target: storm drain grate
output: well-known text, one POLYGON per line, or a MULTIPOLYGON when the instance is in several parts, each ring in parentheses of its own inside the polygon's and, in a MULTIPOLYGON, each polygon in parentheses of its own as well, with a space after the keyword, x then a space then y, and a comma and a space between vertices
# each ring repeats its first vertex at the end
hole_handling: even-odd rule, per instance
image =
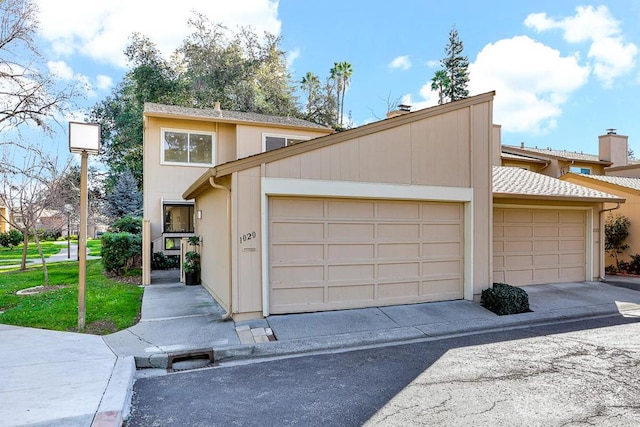
POLYGON ((167 371, 171 372, 196 369, 213 366, 214 360, 213 349, 203 349, 201 350, 192 350, 184 352, 168 353, 167 366, 167 371))

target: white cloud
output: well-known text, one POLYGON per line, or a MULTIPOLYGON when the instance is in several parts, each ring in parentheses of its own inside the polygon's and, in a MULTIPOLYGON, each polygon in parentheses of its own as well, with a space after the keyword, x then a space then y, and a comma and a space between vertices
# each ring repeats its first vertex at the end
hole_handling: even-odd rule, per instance
POLYGON ((96 78, 96 84, 97 88, 103 91, 110 89, 113 84, 113 80, 111 77, 104 75, 98 75, 96 78))
POLYGON ((431 60, 427 62, 427 66, 430 68, 437 68, 441 66, 441 61, 439 60, 431 60))
POLYGON ((49 61, 47 64, 50 73, 63 80, 69 80, 73 79, 74 73, 70 66, 68 66, 66 62, 62 61, 49 61))
POLYGON ((299 58, 301 53, 299 49, 295 49, 287 53, 286 58, 286 63, 287 69, 291 69, 293 68, 293 64, 295 60, 299 58))
POLYGON ((389 67, 392 69, 396 69, 407 70, 411 68, 412 64, 409 58, 410 57, 405 55, 403 56, 399 56, 395 58, 390 62, 389 67))
POLYGON ((150 0, 120 0, 100 1, 68 0, 37 0, 40 10, 40 35, 51 43, 54 53, 63 57, 77 54, 109 64, 126 67, 126 59, 123 53, 132 32, 139 32, 147 36, 156 43, 161 52, 167 57, 175 50, 190 32, 186 22, 193 16, 193 11, 197 11, 207 16, 214 22, 220 22, 232 28, 239 26, 252 26, 257 33, 268 31, 275 34, 280 34, 281 24, 277 16, 278 0, 251 0, 235 1, 213 0, 205 2, 198 0, 182 0, 179 7, 166 7, 150 0))
POLYGON ((593 61, 593 72, 605 87, 610 87, 615 79, 629 72, 635 67, 638 48, 634 43, 624 41, 620 27, 620 22, 615 19, 606 6, 600 6, 596 8, 592 6, 578 6, 575 16, 558 19, 549 18, 545 13, 530 14, 524 21, 524 25, 540 32, 556 29, 563 31, 563 38, 570 43, 576 43, 591 42, 587 57, 593 61))
POLYGON ((577 56, 561 56, 558 51, 523 35, 509 39, 504 39, 484 47, 477 56, 476 61, 469 66, 470 79, 469 88, 471 95, 496 90, 494 106, 494 122, 501 124, 506 132, 527 132, 542 133, 555 127, 557 119, 562 113, 562 106, 573 92, 587 83, 590 67, 580 65, 577 56))

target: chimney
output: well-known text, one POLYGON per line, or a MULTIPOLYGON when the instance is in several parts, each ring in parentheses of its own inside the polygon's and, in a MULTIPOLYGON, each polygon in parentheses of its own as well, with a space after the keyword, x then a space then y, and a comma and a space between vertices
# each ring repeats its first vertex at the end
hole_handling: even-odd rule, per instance
POLYGON ((611 162, 613 166, 624 166, 628 164, 628 136, 618 135, 615 128, 610 128, 606 130, 606 134, 599 136, 599 160, 611 162))
POLYGON ((523 149, 525 148, 525 143, 523 142, 520 143, 520 148, 523 149))
POLYGON ((219 100, 218 102, 217 100, 214 104, 214 111, 219 113, 221 112, 221 108, 219 100))
POLYGON ((397 110, 394 110, 387 113, 387 118, 391 118, 403 115, 409 113, 410 113, 411 107, 410 105, 404 104, 399 104, 397 110))

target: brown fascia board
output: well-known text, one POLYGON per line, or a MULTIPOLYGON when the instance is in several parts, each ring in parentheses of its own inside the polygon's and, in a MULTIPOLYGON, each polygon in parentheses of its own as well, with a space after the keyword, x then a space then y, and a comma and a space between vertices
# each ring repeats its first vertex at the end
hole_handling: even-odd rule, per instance
POLYGON ((590 175, 581 174, 577 174, 569 172, 569 173, 562 175, 559 179, 566 181, 566 177, 569 175, 575 178, 580 181, 582 186, 589 187, 588 183, 593 183, 598 184, 614 189, 635 195, 640 195, 640 191, 629 187, 614 183, 600 180, 594 178, 590 178, 590 175))
POLYGON ((622 166, 613 166, 605 168, 605 171, 620 171, 636 169, 640 169, 640 163, 636 164, 630 164, 622 166))
POLYGON ((436 106, 390 118, 385 119, 352 129, 320 137, 279 149, 257 154, 233 161, 218 165, 210 169, 185 191, 183 197, 189 199, 203 190, 198 187, 207 184, 210 177, 219 178, 236 172, 329 146, 346 141, 432 117, 486 102, 492 101, 495 95, 495 90, 486 93, 441 105, 436 106))
POLYGON ((234 118, 209 116, 203 116, 168 112, 144 111, 143 114, 143 118, 149 117, 198 121, 233 124, 248 126, 266 126, 278 128, 312 131, 323 131, 336 132, 332 128, 320 126, 316 127, 282 123, 265 121, 253 121, 234 118))
POLYGON ((493 192, 493 199, 499 199, 503 198, 508 199, 518 199, 535 200, 556 201, 577 202, 614 203, 623 203, 627 200, 621 197, 611 198, 586 197, 576 196, 565 196, 543 195, 517 194, 511 193, 499 193, 493 192))
POLYGON ((572 159, 562 156, 558 156, 551 154, 542 153, 531 151, 526 148, 522 149, 517 147, 505 146, 503 145, 501 150, 507 153, 521 155, 526 157, 539 158, 547 158, 556 159, 568 162, 574 162, 596 164, 607 165, 611 165, 612 163, 608 161, 597 160, 577 159, 572 159))

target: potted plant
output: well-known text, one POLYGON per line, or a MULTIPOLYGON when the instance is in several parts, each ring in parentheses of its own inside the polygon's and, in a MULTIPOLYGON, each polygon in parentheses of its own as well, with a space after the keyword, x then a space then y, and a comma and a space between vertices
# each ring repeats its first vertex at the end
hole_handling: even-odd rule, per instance
POLYGON ((200 255, 195 249, 199 244, 200 242, 199 236, 192 236, 188 238, 190 246, 194 246, 194 250, 187 251, 185 254, 185 258, 183 264, 183 270, 185 277, 185 285, 196 285, 200 284, 200 274, 201 268, 200 255))

